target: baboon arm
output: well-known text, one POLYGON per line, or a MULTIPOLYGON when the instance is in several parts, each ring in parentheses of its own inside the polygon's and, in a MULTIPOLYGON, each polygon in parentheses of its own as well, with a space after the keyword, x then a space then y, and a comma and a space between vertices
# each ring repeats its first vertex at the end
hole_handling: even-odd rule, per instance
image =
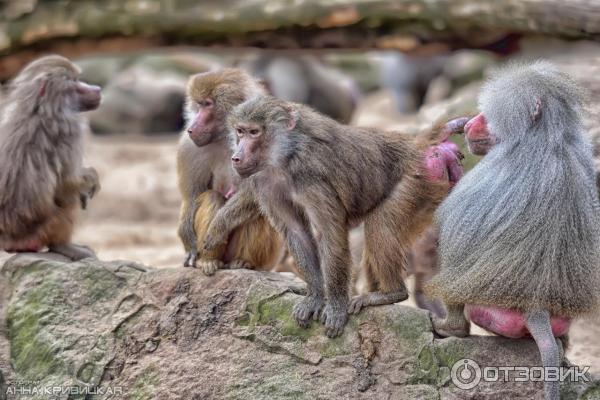
POLYGON ((193 195, 186 199, 182 202, 180 214, 180 224, 178 232, 184 246, 186 252, 193 252, 197 253, 197 238, 194 226, 195 216, 199 206, 195 200, 197 196, 193 195))
POLYGON ((260 215, 258 207, 252 190, 242 187, 233 195, 217 213, 209 226, 204 244, 204 250, 212 250, 217 246, 225 242, 234 229, 260 215))
POLYGON ((290 251, 302 273, 308 285, 308 295, 324 296, 323 285, 323 280, 319 262, 317 246, 309 227, 308 222, 300 215, 291 202, 280 200, 271 204, 271 220, 274 224, 276 229, 282 234, 290 251))

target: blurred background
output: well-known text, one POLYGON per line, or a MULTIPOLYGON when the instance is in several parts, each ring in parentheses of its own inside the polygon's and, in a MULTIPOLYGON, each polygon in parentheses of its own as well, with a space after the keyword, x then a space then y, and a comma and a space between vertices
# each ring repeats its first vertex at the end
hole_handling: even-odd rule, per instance
MULTIPOLYGON (((176 181, 175 158, 178 136, 185 126, 182 114, 187 79, 191 74, 229 66, 241 67, 260 79, 279 98, 306 103, 344 123, 396 130, 416 136, 449 117, 474 114, 479 86, 491 69, 510 60, 549 58, 589 89, 590 101, 586 122, 593 143, 599 134, 600 48, 600 4, 593 0, 534 0, 474 1, 443 0, 381 1, 355 0, 340 1, 294 0, 281 1, 111 0, 78 1, 0 0, 0 81, 6 82, 27 62, 44 54, 57 53, 74 59, 83 71, 82 80, 103 86, 102 107, 88 114, 90 128, 85 163, 98 169, 103 188, 82 217, 74 241, 94 248, 101 259, 129 259, 160 267, 180 267, 184 255, 177 234, 180 199, 176 181)), ((579 321, 572 331, 571 362, 592 366, 592 372, 600 373, 600 324, 595 320, 579 321)), ((464 164, 469 169, 478 159, 468 156, 464 164)))

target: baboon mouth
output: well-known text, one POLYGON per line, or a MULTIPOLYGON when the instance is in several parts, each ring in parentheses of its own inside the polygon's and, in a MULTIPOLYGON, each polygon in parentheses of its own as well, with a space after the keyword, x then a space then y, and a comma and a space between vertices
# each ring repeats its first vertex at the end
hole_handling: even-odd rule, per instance
POLYGON ((236 172, 242 177, 244 178, 249 176, 255 173, 256 172, 256 168, 254 166, 250 166, 248 167, 239 167, 235 168, 236 172))

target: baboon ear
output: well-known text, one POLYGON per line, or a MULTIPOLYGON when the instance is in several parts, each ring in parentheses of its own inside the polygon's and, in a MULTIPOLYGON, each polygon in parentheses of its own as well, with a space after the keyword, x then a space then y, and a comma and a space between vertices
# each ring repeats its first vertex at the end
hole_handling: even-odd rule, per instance
POLYGON ((532 122, 534 122, 534 123, 541 117, 542 111, 543 102, 540 98, 536 98, 535 100, 534 107, 532 115, 532 122))
POLYGON ((287 111, 288 115, 287 125, 286 126, 288 130, 292 130, 296 127, 299 117, 299 113, 297 109, 292 105, 287 105, 286 104, 285 109, 287 111))
POLYGON ((46 91, 47 79, 40 79, 40 87, 38 93, 38 97, 42 97, 44 96, 46 91))

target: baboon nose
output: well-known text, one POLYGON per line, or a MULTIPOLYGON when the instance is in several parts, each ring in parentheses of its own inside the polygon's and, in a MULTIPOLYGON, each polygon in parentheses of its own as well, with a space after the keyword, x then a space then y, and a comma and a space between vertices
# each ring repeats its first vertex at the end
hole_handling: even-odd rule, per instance
POLYGON ((241 161, 241 159, 237 156, 233 156, 231 159, 234 164, 239 164, 241 161))

